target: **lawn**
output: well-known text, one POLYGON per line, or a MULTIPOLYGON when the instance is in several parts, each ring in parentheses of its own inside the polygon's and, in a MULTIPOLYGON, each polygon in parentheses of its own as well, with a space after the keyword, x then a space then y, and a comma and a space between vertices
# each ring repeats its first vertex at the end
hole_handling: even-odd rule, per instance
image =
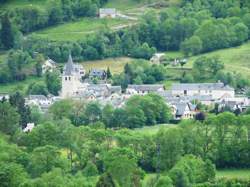
POLYGON ((250 78, 250 42, 247 43, 242 45, 241 46, 232 48, 219 50, 212 52, 196 56, 190 58, 189 61, 185 67, 192 67, 193 62, 199 57, 202 56, 212 57, 215 56, 219 57, 220 60, 224 63, 225 67, 225 69, 231 72, 234 72, 241 73, 249 78, 250 78))
POLYGON ((102 69, 106 70, 109 67, 111 71, 112 74, 117 74, 122 72, 124 67, 126 63, 129 63, 133 61, 133 59, 131 58, 125 57, 121 57, 119 58, 109 58, 102 60, 90 61, 86 61, 81 63, 86 70, 88 71, 92 69, 102 69))
POLYGON ((12 93, 16 91, 25 92, 26 92, 28 87, 31 83, 38 82, 42 82, 43 80, 43 78, 31 77, 28 78, 24 81, 12 83, 4 84, 0 84, 0 93, 12 93))
POLYGON ((79 40, 83 38, 88 34, 90 34, 101 30, 106 28, 113 29, 114 27, 130 23, 128 20, 120 19, 109 19, 89 18, 83 18, 79 20, 74 22, 66 23, 55 26, 38 31, 34 33, 34 34, 44 38, 47 38, 52 40, 63 41, 74 41, 79 40))
POLYGON ((219 178, 227 178, 231 179, 233 178, 246 179, 250 179, 250 169, 229 169, 227 170, 220 170, 216 172, 216 177, 219 178))

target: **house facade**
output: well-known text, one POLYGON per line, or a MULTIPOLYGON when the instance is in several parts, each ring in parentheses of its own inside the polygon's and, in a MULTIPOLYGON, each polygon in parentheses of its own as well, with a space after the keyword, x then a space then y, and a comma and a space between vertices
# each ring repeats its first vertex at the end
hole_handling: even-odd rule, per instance
POLYGON ((145 95, 149 93, 155 93, 164 91, 164 85, 158 84, 147 84, 143 85, 128 85, 127 90, 126 88, 126 93, 129 94, 133 95, 134 94, 145 95))
POLYGON ((44 74, 48 71, 49 72, 53 72, 56 68, 57 67, 56 62, 55 62, 49 58, 42 64, 42 73, 44 74))
POLYGON ((171 89, 172 95, 177 96, 198 96, 196 95, 210 96, 213 98, 212 99, 216 100, 220 99, 224 97, 231 98, 235 97, 235 93, 234 89, 227 85, 225 85, 222 83, 182 83, 178 84, 173 84, 171 89))

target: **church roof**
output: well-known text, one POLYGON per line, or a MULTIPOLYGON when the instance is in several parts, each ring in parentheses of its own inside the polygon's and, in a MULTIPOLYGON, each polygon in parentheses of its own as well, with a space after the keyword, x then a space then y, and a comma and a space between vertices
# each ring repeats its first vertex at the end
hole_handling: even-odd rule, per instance
POLYGON ((70 53, 68 60, 68 61, 65 66, 64 73, 64 75, 69 75, 67 76, 72 75, 72 73, 74 70, 74 66, 71 54, 70 53))

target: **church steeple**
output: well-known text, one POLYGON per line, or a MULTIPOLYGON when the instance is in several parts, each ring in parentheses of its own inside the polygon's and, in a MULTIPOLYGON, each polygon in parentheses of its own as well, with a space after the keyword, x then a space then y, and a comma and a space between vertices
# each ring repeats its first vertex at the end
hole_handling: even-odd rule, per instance
POLYGON ((68 63, 67 61, 65 68, 64 75, 72 75, 72 73, 74 69, 74 65, 71 54, 70 54, 68 59, 68 63))

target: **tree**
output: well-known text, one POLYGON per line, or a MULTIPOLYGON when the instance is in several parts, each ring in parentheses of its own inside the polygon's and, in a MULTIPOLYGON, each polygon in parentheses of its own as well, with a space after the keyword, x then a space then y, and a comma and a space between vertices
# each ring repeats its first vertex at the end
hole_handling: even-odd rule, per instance
POLYGON ((114 180, 118 182, 121 187, 132 186, 133 186, 133 176, 134 178, 138 169, 136 162, 136 158, 133 152, 130 150, 126 148, 114 148, 104 155, 104 165, 106 169, 106 172, 110 173, 110 174, 114 180))
POLYGON ((125 109, 127 114, 126 127, 129 128, 138 128, 144 126, 145 122, 146 122, 146 118, 144 114, 143 110, 139 109, 140 108, 130 107, 126 107, 126 109, 125 109))
POLYGON ((14 163, 8 163, 0 162, 0 175, 1 187, 18 187, 27 180, 28 176, 24 169, 22 165, 14 163))
POLYGON ((167 176, 160 176, 160 177, 155 185, 155 187, 173 187, 173 183, 171 178, 167 176))
POLYGON ((56 102, 49 108, 49 112, 53 115, 53 118, 58 120, 59 119, 68 118, 70 117, 70 113, 72 110, 73 104, 71 100, 64 100, 56 102))
POLYGON ((107 105, 103 108, 102 113, 102 120, 106 127, 112 127, 113 113, 114 110, 112 106, 111 105, 107 105))
POLYGON ((9 17, 6 13, 1 20, 2 20, 1 25, 2 25, 0 35, 2 43, 6 49, 10 49, 14 47, 14 39, 15 39, 13 27, 10 21, 9 17))
POLYGON ((87 118, 87 122, 91 124, 92 123, 94 123, 100 120, 102 116, 102 112, 99 104, 95 102, 90 102, 92 103, 88 103, 85 110, 85 115, 87 118))
POLYGON ((158 148, 158 154, 156 158, 157 159, 157 163, 161 163, 160 164, 155 167, 164 171, 168 170, 174 166, 176 162, 180 159, 183 153, 183 148, 182 131, 179 129, 170 129, 166 130, 162 129, 158 132, 156 141, 158 148))
POLYGON ((17 111, 19 114, 20 115, 19 124, 22 128, 26 127, 27 123, 31 122, 30 121, 30 110, 29 106, 25 105, 25 100, 23 96, 23 95, 18 92, 15 93, 11 95, 10 96, 9 101, 11 105, 17 109, 17 111))
POLYGON ((49 92, 53 94, 54 95, 58 95, 60 90, 61 90, 61 80, 58 72, 47 72, 46 75, 45 81, 49 92))
POLYGON ((101 175, 96 185, 96 187, 117 187, 116 183, 113 179, 110 173, 103 173, 105 174, 101 175))
POLYGON ((46 96, 48 95, 48 91, 46 85, 43 83, 33 83, 31 84, 30 84, 28 89, 28 93, 32 95, 42 95, 46 96))
POLYGON ((216 57, 209 57, 211 58, 205 57, 200 57, 194 62, 193 67, 193 75, 195 79, 196 80, 198 81, 210 79, 215 78, 213 77, 217 75, 218 71, 219 73, 223 68, 224 70, 224 64, 216 57))
POLYGON ((15 133, 19 126, 19 121, 20 117, 15 108, 11 106, 8 102, 0 102, 0 130, 4 133, 12 135, 15 133))
POLYGON ((39 54, 36 56, 36 63, 35 67, 36 69, 36 73, 37 77, 41 77, 42 75, 42 63, 44 62, 44 58, 43 55, 39 54))
POLYGON ((181 44, 181 49, 185 54, 185 55, 189 56, 190 55, 194 55, 199 54, 202 50, 202 42, 198 36, 192 36, 191 38, 187 39, 183 42, 181 44))
POLYGON ((53 147, 55 146, 45 145, 47 146, 35 148, 32 153, 31 156, 31 162, 29 167, 32 174, 32 175, 36 177, 39 176, 45 172, 50 172, 54 167, 58 167, 65 168, 65 165, 61 157, 60 158, 60 153, 58 149, 59 148, 53 147))
POLYGON ((203 160, 192 155, 186 155, 178 161, 176 165, 171 169, 169 173, 175 184, 175 186, 183 186, 184 183, 189 184, 194 184, 207 182, 214 179, 215 177, 215 167, 209 161, 205 162, 203 160))
POLYGON ((109 66, 107 69, 107 79, 113 78, 112 77, 112 76, 109 66))
POLYGON ((88 161, 84 169, 83 168, 83 172, 84 176, 89 177, 98 175, 98 170, 96 166, 93 162, 89 161, 88 161))

